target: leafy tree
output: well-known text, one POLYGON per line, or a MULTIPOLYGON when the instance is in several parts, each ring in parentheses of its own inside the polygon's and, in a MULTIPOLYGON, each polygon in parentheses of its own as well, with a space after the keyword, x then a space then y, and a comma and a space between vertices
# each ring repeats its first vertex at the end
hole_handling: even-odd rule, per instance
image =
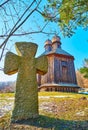
POLYGON ((80 72, 83 73, 85 78, 88 78, 88 59, 85 59, 84 62, 84 67, 80 68, 80 72))
POLYGON ((48 0, 49 4, 47 5, 46 5, 44 13, 46 19, 49 20, 53 21, 58 23, 58 25, 60 28, 64 36, 68 36, 68 37, 72 36, 75 32, 75 30, 78 28, 76 27, 81 27, 85 29, 88 29, 88 0, 48 0))

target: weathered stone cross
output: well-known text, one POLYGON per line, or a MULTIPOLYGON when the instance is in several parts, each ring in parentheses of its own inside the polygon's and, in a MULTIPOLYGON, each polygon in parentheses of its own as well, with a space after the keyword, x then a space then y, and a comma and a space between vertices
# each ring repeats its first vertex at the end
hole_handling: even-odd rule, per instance
POLYGON ((23 119, 34 118, 38 117, 39 113, 38 112, 38 88, 37 84, 36 73, 44 74, 46 73, 48 68, 48 64, 46 56, 41 56, 37 58, 34 57, 36 53, 37 49, 37 44, 24 42, 18 42, 14 45, 16 45, 16 48, 18 55, 14 54, 11 52, 7 52, 5 60, 4 71, 4 73, 10 75, 15 73, 18 72, 17 80, 16 85, 15 99, 14 108, 12 114, 12 121, 22 120, 23 119))

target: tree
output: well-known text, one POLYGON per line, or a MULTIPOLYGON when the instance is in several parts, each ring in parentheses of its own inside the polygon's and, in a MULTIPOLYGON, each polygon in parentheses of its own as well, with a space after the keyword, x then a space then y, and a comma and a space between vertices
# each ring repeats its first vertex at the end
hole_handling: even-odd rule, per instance
POLYGON ((49 4, 48 3, 45 7, 44 15, 47 20, 51 20, 52 21, 57 22, 58 26, 60 27, 61 31, 62 32, 64 36, 68 36, 68 37, 72 36, 75 32, 75 29, 76 31, 77 27, 81 27, 85 29, 88 29, 88 0, 48 0, 49 4))
POLYGON ((8 42, 12 40, 15 39, 11 37, 24 36, 26 36, 32 34, 30 35, 35 34, 42 33, 47 35, 48 34, 54 34, 54 32, 51 32, 45 31, 45 29, 49 22, 42 20, 42 24, 40 24, 41 18, 40 19, 38 18, 37 20, 37 16, 40 17, 37 15, 41 15, 40 14, 38 10, 42 10, 40 11, 42 12, 44 4, 44 1, 42 0, 25 0, 27 1, 21 0, 6 0, 4 3, 4 0, 0 1, 0 22, 1 20, 0 25, 1 25, 0 28, 0 41, 1 39, 0 44, 0 61, 1 61, 6 52, 7 51, 9 50, 8 45, 11 47, 10 42, 8 42), (29 24, 29 27, 26 27, 26 24, 29 24), (35 29, 34 27, 35 25, 35 29))
POLYGON ((85 75, 83 76, 86 78, 88 78, 88 59, 85 59, 84 62, 84 67, 80 68, 80 72, 85 75))
POLYGON ((81 72, 77 70, 76 73, 77 80, 78 86, 82 87, 82 88, 86 87, 84 85, 84 80, 83 75, 80 73, 81 72))
POLYGON ((54 34, 58 34, 55 29, 51 30, 50 29, 49 23, 54 23, 58 25, 58 28, 59 32, 62 32, 64 36, 68 36, 68 37, 72 36, 75 32, 75 29, 77 29, 77 27, 82 27, 86 29, 88 28, 88 0, 46 0, 45 1, 41 0, 16 0, 5 0, 7 1, 2 0, 1 2, 0 0, 0 61, 1 61, 3 57, 10 48, 11 48, 12 44, 11 42, 19 36, 19 37, 24 36, 29 36, 30 39, 33 34, 39 34, 41 33, 45 35, 54 34), (48 29, 47 28, 46 30, 47 26, 49 26, 48 29), (26 25, 29 25, 27 28, 26 25), (9 45, 9 49, 8 47, 9 45))

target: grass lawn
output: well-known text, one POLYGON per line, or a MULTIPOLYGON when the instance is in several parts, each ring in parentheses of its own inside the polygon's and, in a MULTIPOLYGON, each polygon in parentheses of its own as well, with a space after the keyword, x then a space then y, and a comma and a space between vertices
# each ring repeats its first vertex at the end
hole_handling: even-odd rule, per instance
POLYGON ((14 98, 14 94, 12 93, 1 93, 0 96, 0 130, 88 130, 88 95, 77 94, 73 93, 52 92, 39 92, 39 114, 40 114, 39 118, 35 119, 31 120, 33 119, 19 121, 19 122, 14 124, 10 124, 10 119, 13 106, 14 98))

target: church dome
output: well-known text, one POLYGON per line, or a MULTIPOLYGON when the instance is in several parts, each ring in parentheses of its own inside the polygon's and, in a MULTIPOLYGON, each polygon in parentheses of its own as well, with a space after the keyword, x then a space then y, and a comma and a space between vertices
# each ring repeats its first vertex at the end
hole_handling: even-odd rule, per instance
POLYGON ((48 52, 52 50, 52 41, 48 39, 48 40, 45 41, 45 46, 44 46, 46 51, 48 52))
POLYGON ((59 42, 60 42, 60 37, 56 35, 56 37, 55 35, 52 39, 52 43, 59 42))
POLYGON ((48 40, 45 41, 45 45, 52 45, 52 41, 48 39, 48 40))

